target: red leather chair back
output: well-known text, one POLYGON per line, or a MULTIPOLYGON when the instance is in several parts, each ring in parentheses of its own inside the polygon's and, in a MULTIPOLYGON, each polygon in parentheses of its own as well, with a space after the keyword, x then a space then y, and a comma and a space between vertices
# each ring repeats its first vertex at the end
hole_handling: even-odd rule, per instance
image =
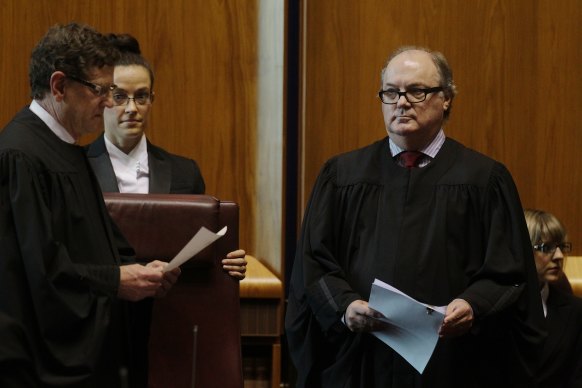
POLYGON ((202 195, 146 194, 128 194, 106 193, 104 197, 111 216, 136 252, 136 260, 147 262, 155 259, 167 261, 174 257, 202 226, 214 232, 219 231, 224 225, 228 227, 226 234, 183 265, 180 280, 164 298, 155 299, 149 343, 149 387, 198 388, 239 388, 243 386, 241 351, 239 282, 223 271, 221 261, 227 253, 238 248, 238 207, 234 202, 220 201, 213 197, 202 195))

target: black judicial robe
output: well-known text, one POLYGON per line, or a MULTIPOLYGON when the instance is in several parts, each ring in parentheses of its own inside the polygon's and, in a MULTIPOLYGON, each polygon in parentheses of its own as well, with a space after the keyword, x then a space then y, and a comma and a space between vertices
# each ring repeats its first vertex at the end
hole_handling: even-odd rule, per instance
POLYGON ((92 172, 82 147, 61 141, 35 114, 26 107, 15 116, 0 134, 0 311, 21 327, 26 335, 26 344, 22 344, 30 353, 43 386, 114 387, 119 384, 118 353, 115 338, 117 317, 114 313, 114 301, 119 281, 119 259, 113 242, 109 215, 106 211, 99 186, 92 172))
POLYGON ((547 303, 547 312, 548 336, 544 341, 541 365, 538 369, 539 386, 546 388, 573 388, 582 387, 582 299, 575 296, 570 293, 565 293, 560 289, 550 284, 550 288, 547 303))
POLYGON ((536 352, 545 333, 541 303, 531 247, 517 190, 509 173, 503 165, 448 138, 434 160, 427 167, 408 170, 397 165, 391 158, 388 138, 364 148, 332 158, 324 166, 316 182, 306 210, 291 278, 285 326, 290 352, 298 373, 297 387, 533 387, 532 369, 537 361, 536 352), (422 376, 386 345, 368 333, 351 333, 340 320, 351 301, 368 299, 374 277, 387 282, 422 302, 434 305, 446 305, 456 298, 463 298, 471 304, 477 319, 470 333, 454 339, 440 340, 422 376))

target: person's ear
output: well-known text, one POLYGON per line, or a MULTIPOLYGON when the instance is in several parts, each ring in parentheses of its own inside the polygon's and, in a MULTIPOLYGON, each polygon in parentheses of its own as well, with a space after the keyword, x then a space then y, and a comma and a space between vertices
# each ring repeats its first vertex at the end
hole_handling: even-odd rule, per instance
POLYGON ((448 99, 444 101, 443 106, 444 111, 447 111, 449 109, 450 103, 450 99, 448 99))
POLYGON ((56 100, 60 102, 64 98, 65 90, 65 83, 66 75, 60 71, 56 71, 51 75, 49 83, 50 87, 51 94, 56 100))
POLYGON ((152 91, 151 90, 150 97, 150 103, 153 103, 155 98, 155 93, 152 91))

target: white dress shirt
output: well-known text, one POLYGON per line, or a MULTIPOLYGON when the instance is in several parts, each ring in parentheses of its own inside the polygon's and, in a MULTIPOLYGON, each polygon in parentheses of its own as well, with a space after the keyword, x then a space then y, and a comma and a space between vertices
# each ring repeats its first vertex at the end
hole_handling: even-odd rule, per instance
POLYGON ((549 296, 549 287, 547 281, 542 288, 541 291, 541 295, 543 308, 544 316, 547 317, 547 300, 549 296))
POLYGON ((149 168, 146 135, 142 135, 141 139, 134 148, 127 154, 118 148, 104 135, 105 144, 117 179, 119 193, 138 193, 147 194, 149 191, 149 168))
MULTIPOLYGON (((418 167, 421 168, 429 164, 436 156, 440 150, 445 141, 445 137, 443 129, 441 128, 433 140, 424 149, 416 150, 423 153, 418 164, 418 167)), ((401 148, 397 145, 389 138, 390 150, 393 157, 397 156, 405 150, 401 148)), ((399 165, 403 166, 403 161, 399 158, 395 159, 399 165)))

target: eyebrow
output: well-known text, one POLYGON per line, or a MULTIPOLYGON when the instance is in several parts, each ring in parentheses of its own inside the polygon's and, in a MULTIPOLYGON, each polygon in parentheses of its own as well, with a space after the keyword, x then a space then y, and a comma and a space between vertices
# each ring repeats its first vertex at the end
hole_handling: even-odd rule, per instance
MULTIPOLYGON (((409 84, 405 86, 405 89, 414 88, 427 88, 428 86, 428 85, 423 83, 415 82, 416 83, 409 84)), ((397 89, 397 87, 395 84, 389 83, 387 83, 383 86, 397 89)))
MULTIPOLYGON (((136 90, 135 90, 134 94, 137 93, 143 92, 150 93, 150 91, 149 87, 142 87, 144 88, 140 88, 136 90)), ((119 87, 118 87, 113 91, 118 92, 122 92, 127 94, 128 92, 127 90, 119 87)))

